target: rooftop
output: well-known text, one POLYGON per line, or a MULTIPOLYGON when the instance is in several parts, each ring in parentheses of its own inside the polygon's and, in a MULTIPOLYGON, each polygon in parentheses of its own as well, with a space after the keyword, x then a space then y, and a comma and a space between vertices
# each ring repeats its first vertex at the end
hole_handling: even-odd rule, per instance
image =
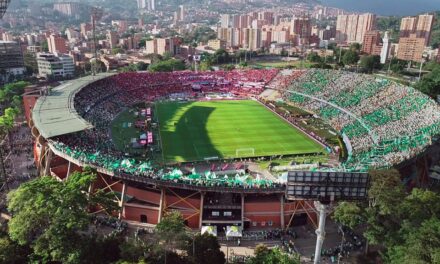
POLYGON ((81 78, 64 83, 57 87, 53 88, 49 96, 44 96, 39 98, 32 112, 33 120, 41 135, 45 138, 49 138, 81 131, 92 128, 93 126, 81 117, 76 111, 74 107, 74 97, 77 92, 87 85, 93 82, 114 75, 111 73, 102 73, 95 76, 89 76, 81 78))

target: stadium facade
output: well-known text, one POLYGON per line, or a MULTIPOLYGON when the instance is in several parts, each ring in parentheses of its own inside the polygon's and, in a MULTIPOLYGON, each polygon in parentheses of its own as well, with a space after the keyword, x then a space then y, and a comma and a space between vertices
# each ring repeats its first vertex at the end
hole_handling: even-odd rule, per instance
MULTIPOLYGON (((63 181, 74 172, 89 166, 97 170, 98 176, 90 191, 100 190, 113 191, 121 209, 116 213, 121 219, 154 225, 158 223, 166 211, 179 210, 190 228, 200 228, 205 225, 216 225, 218 229, 233 225, 245 228, 282 228, 310 223, 317 227, 315 210, 311 201, 290 201, 286 199, 286 187, 283 183, 254 179, 247 182, 233 181, 221 181, 220 177, 211 178, 212 183, 206 179, 210 177, 188 172, 186 176, 178 175, 163 163, 161 169, 151 168, 150 164, 129 160, 101 144, 96 136, 105 131, 106 120, 112 120, 116 114, 129 105, 146 101, 162 100, 170 94, 214 92, 234 94, 238 96, 259 98, 264 89, 271 89, 279 93, 280 98, 287 100, 319 116, 335 127, 348 146, 350 154, 348 160, 330 169, 348 171, 364 171, 369 168, 388 167, 406 162, 419 155, 430 146, 438 132, 440 113, 436 104, 411 88, 398 86, 378 79, 368 85, 369 77, 317 70, 280 72, 273 70, 254 70, 230 73, 168 73, 150 74, 146 73, 106 74, 85 77, 66 83, 49 91, 28 92, 24 97, 25 111, 35 139, 34 156, 41 175, 51 175, 63 181), (400 128, 382 135, 382 127, 396 121, 397 116, 406 122, 410 122, 411 115, 418 111, 427 111, 429 120, 419 120, 424 125, 400 131, 411 134, 393 141, 400 128), (393 90, 402 90, 400 97, 387 101, 395 108, 383 108, 385 104, 379 104, 372 110, 359 109, 366 101, 375 97, 379 98, 393 90), (343 81, 350 79, 351 84, 344 83, 343 89, 348 89, 356 100, 334 97, 335 92, 345 96, 346 91, 330 91, 328 86, 337 81, 337 77, 343 81), (409 103, 405 96, 416 97, 421 106, 416 109, 406 109, 409 103), (385 121, 374 118, 378 109, 385 121), (358 88, 363 90, 368 95, 357 93, 358 88), (340 117, 348 115, 349 120, 340 117), (383 164, 377 162, 382 158, 383 164), (85 140, 89 144, 84 147, 85 140)), ((208 165, 212 161, 202 161, 208 165)))

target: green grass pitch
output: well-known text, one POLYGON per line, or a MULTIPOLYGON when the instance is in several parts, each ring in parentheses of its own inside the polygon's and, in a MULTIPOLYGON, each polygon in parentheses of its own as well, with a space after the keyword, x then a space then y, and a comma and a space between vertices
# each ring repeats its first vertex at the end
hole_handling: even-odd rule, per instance
POLYGON ((155 104, 160 124, 160 133, 162 144, 163 159, 167 162, 182 162, 203 160, 210 157, 227 158, 237 158, 237 148, 239 157, 243 157, 315 153, 324 152, 324 148, 257 102, 250 100, 243 100, 239 101, 208 101, 186 102, 163 102, 155 104))

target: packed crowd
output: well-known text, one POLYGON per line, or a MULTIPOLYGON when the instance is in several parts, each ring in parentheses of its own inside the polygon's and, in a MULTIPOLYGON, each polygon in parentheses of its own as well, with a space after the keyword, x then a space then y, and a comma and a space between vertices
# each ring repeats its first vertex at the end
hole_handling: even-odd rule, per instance
POLYGON ((283 97, 304 109, 313 112, 329 122, 336 129, 349 138, 352 151, 352 155, 346 164, 346 168, 358 169, 372 167, 386 167, 397 164, 418 154, 431 142, 431 138, 440 133, 440 107, 428 97, 412 88, 404 86, 385 80, 375 78, 370 75, 357 74, 338 71, 314 69, 306 72, 293 72, 291 76, 291 82, 277 88, 284 89, 283 97))
POLYGON ((225 71, 196 73, 192 72, 150 73, 123 73, 97 81, 85 87, 76 94, 74 100, 75 108, 79 115, 92 124, 95 128, 70 135, 61 136, 51 141, 53 146, 58 150, 83 162, 107 169, 113 172, 125 173, 183 184, 191 184, 216 187, 269 188, 277 185, 271 181, 255 178, 249 175, 226 175, 219 177, 215 175, 204 173, 200 174, 192 173, 188 175, 176 174, 175 168, 163 169, 152 160, 143 161, 127 158, 125 154, 115 148, 112 142, 108 129, 112 121, 119 113, 135 104, 169 99, 171 95, 178 95, 187 98, 199 98, 212 93, 226 93, 238 96, 252 96, 261 93, 265 87, 277 74, 278 70, 248 70, 244 71, 225 71))

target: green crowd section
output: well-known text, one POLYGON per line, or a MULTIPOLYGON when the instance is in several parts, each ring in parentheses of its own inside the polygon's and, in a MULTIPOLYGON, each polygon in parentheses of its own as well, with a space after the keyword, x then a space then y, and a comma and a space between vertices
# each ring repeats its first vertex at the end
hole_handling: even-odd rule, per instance
POLYGON ((414 156, 421 152, 432 143, 433 138, 440 134, 440 108, 432 99, 412 88, 386 80, 367 75, 331 70, 312 69, 304 73, 287 86, 283 99, 299 107, 316 114, 327 122, 349 140, 351 154, 346 162, 342 166, 347 170, 367 170, 372 167, 390 167, 414 156), (352 114, 350 116, 334 106, 344 109, 352 114))

